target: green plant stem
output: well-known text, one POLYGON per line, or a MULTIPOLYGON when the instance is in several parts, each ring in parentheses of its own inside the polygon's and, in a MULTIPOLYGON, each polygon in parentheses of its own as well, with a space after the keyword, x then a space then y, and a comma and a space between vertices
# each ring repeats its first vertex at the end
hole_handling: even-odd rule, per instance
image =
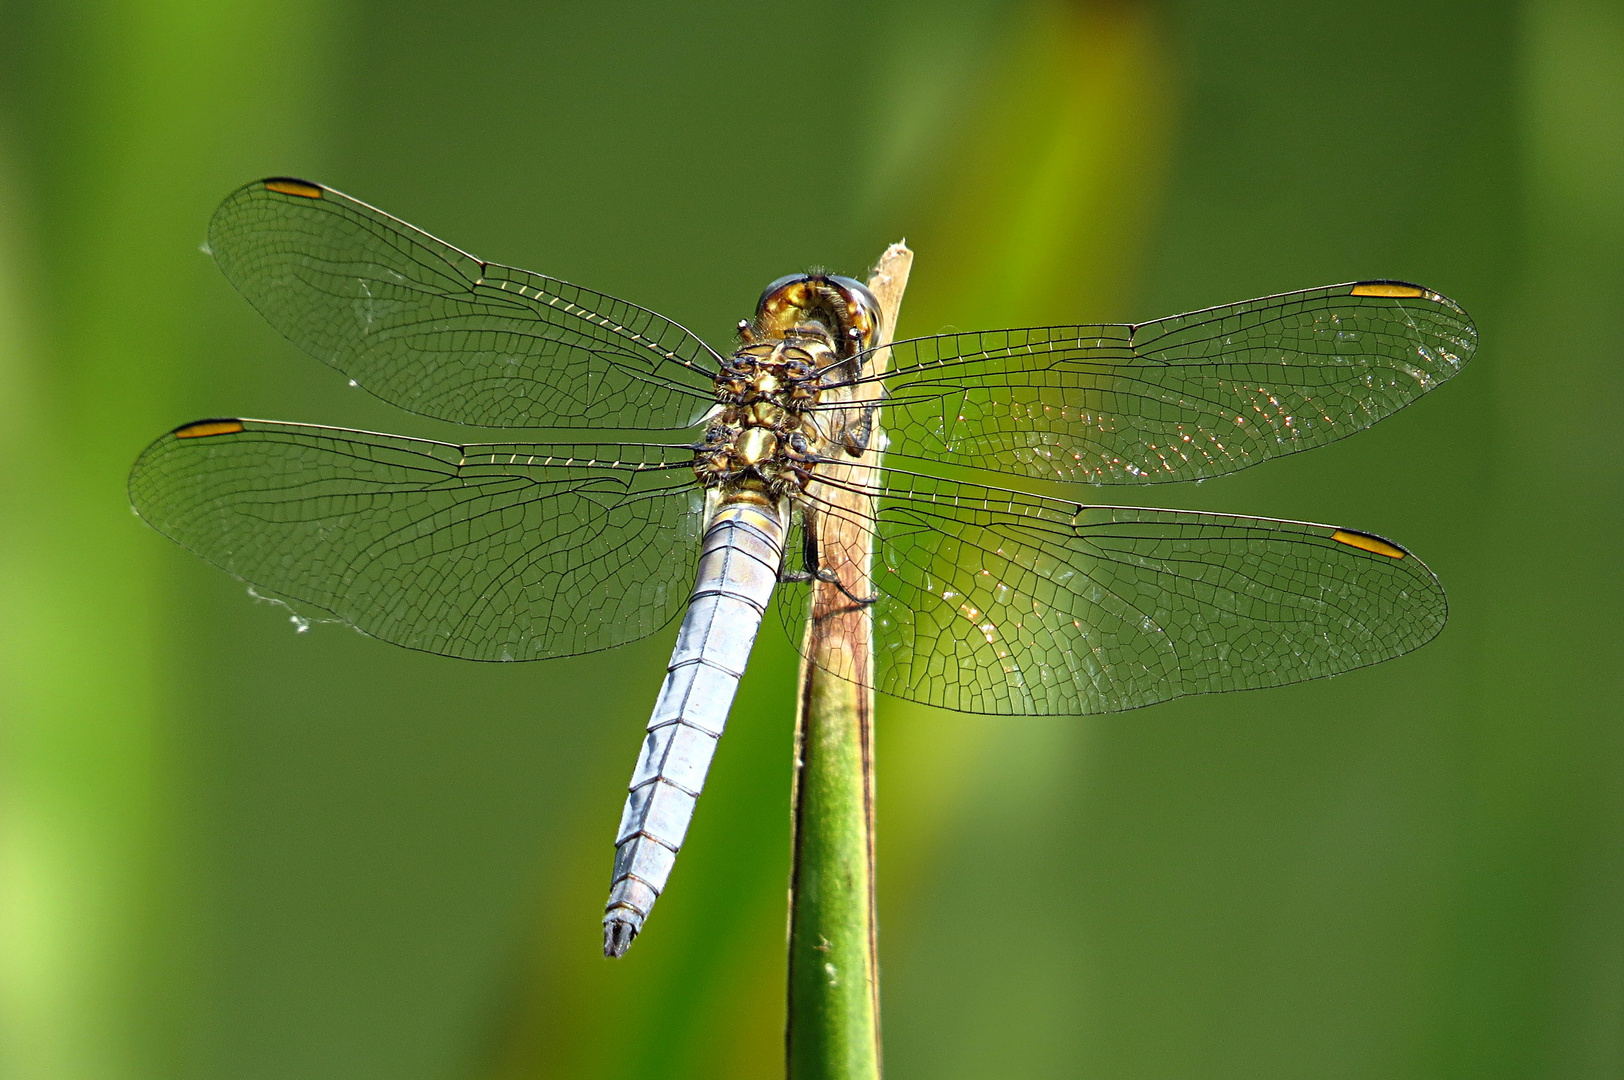
MULTIPOLYGON (((806 632, 797 715, 786 1057, 790 1080, 878 1080, 881 1070, 874 881, 873 656, 871 611, 830 583, 814 582, 811 615, 806 632)), ((854 523, 872 519, 872 501, 853 493, 874 480, 872 454, 866 461, 840 466, 849 482, 820 490, 818 498, 841 505, 845 513, 822 515, 815 524, 824 565, 837 569, 850 594, 871 593, 872 530, 854 523)), ((890 342, 913 256, 905 246, 894 245, 884 254, 869 284, 883 310, 882 343, 890 342)), ((876 383, 868 382, 850 400, 856 405, 877 392, 876 383)), ((887 358, 882 351, 867 364, 867 373, 883 371, 887 358)))
POLYGON ((795 829, 796 838, 791 911, 788 1052, 789 1075, 796 1080, 867 1080, 880 1076, 877 969, 872 862, 872 732, 869 690, 813 666, 804 681, 798 740, 799 761, 795 829))

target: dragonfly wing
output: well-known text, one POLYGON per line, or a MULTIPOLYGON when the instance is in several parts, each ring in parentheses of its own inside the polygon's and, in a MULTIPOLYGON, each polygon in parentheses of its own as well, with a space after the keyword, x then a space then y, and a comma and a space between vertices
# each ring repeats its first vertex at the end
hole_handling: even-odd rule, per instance
POLYGON ((896 343, 884 381, 889 397, 881 418, 894 455, 1032 477, 1095 483, 1150 483, 1190 480, 1230 473, 1267 459, 1322 445, 1377 423, 1459 372, 1476 350, 1476 328, 1459 305, 1423 287, 1395 282, 1358 282, 1278 295, 1143 323, 1038 328, 946 335, 896 343))
POLYGON ((1273 686, 1323 677, 1380 662, 1419 647, 1441 631, 1448 612, 1442 587, 1424 563, 1394 544, 1360 533, 1309 523, 1169 510, 1089 506, 894 472, 878 500, 874 579, 878 689, 898 697, 965 712, 1001 714, 1086 714, 1126 710, 1185 695, 1273 686))
POLYGON ((715 402, 710 373, 716 370, 717 354, 685 328, 644 308, 542 275, 485 262, 339 191, 305 181, 274 179, 249 183, 226 198, 209 224, 209 247, 226 277, 283 335, 380 398, 409 411, 454 422, 491 427, 683 428, 691 425, 715 402))
POLYGON ((252 420, 221 420, 190 424, 156 441, 138 458, 129 480, 132 505, 158 531, 254 586, 326 611, 370 635, 414 649, 477 660, 528 660, 596 651, 648 635, 670 620, 686 600, 702 515, 687 448, 650 446, 455 445, 351 430, 252 420))

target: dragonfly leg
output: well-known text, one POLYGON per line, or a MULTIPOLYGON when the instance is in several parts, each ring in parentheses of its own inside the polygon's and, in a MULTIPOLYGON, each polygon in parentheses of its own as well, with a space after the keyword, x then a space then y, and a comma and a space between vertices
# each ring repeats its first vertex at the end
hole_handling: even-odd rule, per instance
MULTIPOLYGON (((785 583, 805 583, 818 579, 819 562, 816 535, 817 524, 815 512, 808 506, 802 509, 802 569, 798 571, 790 571, 781 569, 778 581, 785 583)), ((784 555, 787 562, 788 553, 784 555)))
POLYGON ((865 606, 875 603, 881 598, 881 594, 877 592, 870 597, 859 597, 852 593, 841 581, 837 573, 831 569, 824 568, 817 571, 815 575, 817 580, 833 584, 850 600, 854 603, 865 606))
POLYGON ((849 422, 842 434, 842 441, 848 454, 853 457, 860 457, 868 449, 873 437, 876 407, 870 406, 861 410, 855 418, 849 422))
POLYGON ((808 508, 803 513, 802 533, 803 537, 803 567, 801 571, 781 573, 779 580, 783 582, 805 582, 814 580, 835 585, 851 602, 861 605, 869 605, 881 598, 878 592, 869 597, 860 597, 852 593, 844 584, 834 569, 822 567, 817 540, 817 518, 815 512, 808 508))

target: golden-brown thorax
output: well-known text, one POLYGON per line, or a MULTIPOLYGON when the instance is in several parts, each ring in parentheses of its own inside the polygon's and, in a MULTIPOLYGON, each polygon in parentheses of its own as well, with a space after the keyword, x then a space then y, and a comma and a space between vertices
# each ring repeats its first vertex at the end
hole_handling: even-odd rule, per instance
POLYGON ((775 282, 762 296, 754 322, 740 323, 741 347, 724 361, 715 381, 718 408, 696 453, 695 472, 703 486, 725 494, 754 495, 776 501, 797 496, 810 482, 815 464, 841 443, 842 432, 834 429, 835 414, 817 408, 827 389, 849 383, 858 373, 863 352, 878 333, 877 308, 864 287, 849 279, 817 275, 798 275, 775 282))

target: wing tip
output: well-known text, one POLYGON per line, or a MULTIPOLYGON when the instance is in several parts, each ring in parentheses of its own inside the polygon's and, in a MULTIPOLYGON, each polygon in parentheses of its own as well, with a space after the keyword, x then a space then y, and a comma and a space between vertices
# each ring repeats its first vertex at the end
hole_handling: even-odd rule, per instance
POLYGON ((1352 283, 1348 295, 1364 297, 1389 298, 1415 298, 1438 299, 1439 295, 1429 289, 1414 283, 1395 279, 1375 279, 1352 283))
POLYGON ((236 418, 211 418, 188 423, 171 430, 170 435, 177 439, 189 439, 241 433, 246 429, 243 420, 236 418))
POLYGON ((1411 554, 1402 547, 1376 535, 1354 530, 1338 528, 1330 535, 1332 540, 1364 551, 1394 559, 1403 559, 1411 554))
POLYGON ((309 199, 323 199, 326 189, 321 185, 294 177, 271 177, 258 182, 267 191, 309 199))
POLYGON ((1355 297, 1395 299, 1420 299, 1437 305, 1453 313, 1461 322, 1460 333, 1464 336, 1459 343, 1465 353, 1462 363, 1475 349, 1475 324, 1469 313, 1459 304, 1449 297, 1427 287, 1411 282, 1395 279, 1373 279, 1351 283, 1347 288, 1347 295, 1355 297))

